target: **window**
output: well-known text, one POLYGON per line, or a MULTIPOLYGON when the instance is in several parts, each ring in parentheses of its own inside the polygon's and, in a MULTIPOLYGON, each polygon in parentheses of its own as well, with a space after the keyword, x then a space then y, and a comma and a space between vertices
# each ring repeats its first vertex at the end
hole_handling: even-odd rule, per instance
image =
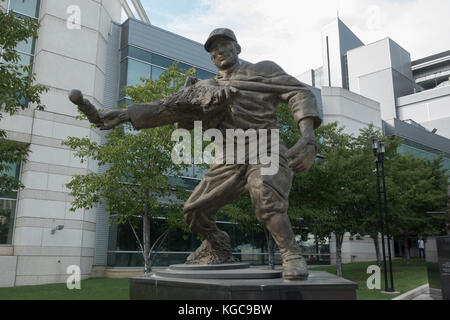
POLYGON ((14 222, 16 203, 16 199, 9 199, 5 198, 5 199, 0 198, 0 245, 5 245, 12 244, 12 235, 14 227, 14 222))
POLYGON ((348 65, 348 61, 347 54, 345 54, 342 59, 343 59, 343 64, 342 62, 343 67, 343 71, 342 69, 343 75, 343 88, 348 90, 349 88, 349 82, 348 65))
POLYGON ((213 73, 200 69, 197 68, 197 78, 202 80, 207 79, 214 78, 216 75, 213 73))
POLYGON ((120 98, 123 98, 125 95, 124 91, 123 93, 123 89, 126 85, 127 79, 127 60, 123 60, 120 64, 120 83, 119 81, 120 89, 120 98))
POLYGON ((32 61, 33 61, 33 57, 30 55, 24 54, 19 52, 20 59, 18 64, 26 66, 31 65, 32 61))
MULTIPOLYGON (((9 10, 14 12, 15 16, 20 19, 20 18, 29 17, 36 19, 36 21, 39 16, 40 0, 9 0, 9 10)), ((35 46, 35 38, 30 38, 25 41, 19 42, 15 49, 20 55, 19 65, 27 66, 31 66, 33 62, 35 46)), ((28 103, 25 99, 21 99, 18 104, 24 107, 28 107, 28 103)), ((25 74, 22 76, 26 77, 30 74, 25 74)))
POLYGON ((132 104, 132 100, 127 98, 124 98, 118 101, 120 102, 117 104, 121 105, 123 104, 128 105, 132 104))
MULTIPOLYGON (((8 245, 12 244, 12 236, 14 228, 15 213, 16 207, 17 191, 13 191, 2 195, 0 192, 0 245, 8 245)), ((9 170, 5 172, 7 176, 19 178, 20 170, 20 164, 9 164, 9 170)))
POLYGON ((142 82, 140 78, 150 78, 151 66, 147 64, 136 61, 137 60, 128 59, 127 81, 127 85, 130 86, 134 86, 142 82))
POLYGON ((39 12, 40 0, 24 0, 26 1, 18 0, 10 0, 9 10, 31 17, 38 18, 39 12))
POLYGON ((18 44, 16 48, 17 51, 21 52, 26 54, 33 55, 34 51, 35 43, 35 39, 30 37, 27 41, 23 41, 18 44))
POLYGON ((170 67, 173 63, 174 61, 171 59, 155 54, 153 54, 152 59, 152 63, 159 66, 166 68, 170 67))
POLYGON ((164 69, 162 68, 157 67, 153 66, 152 67, 152 72, 151 79, 154 80, 158 80, 160 76, 164 71, 164 69))
POLYGON ((135 58, 139 60, 144 61, 150 63, 152 62, 152 53, 138 48, 129 46, 128 49, 128 56, 135 58))
POLYGON ((178 62, 178 67, 183 70, 182 71, 183 74, 190 69, 194 67, 181 62, 178 62))

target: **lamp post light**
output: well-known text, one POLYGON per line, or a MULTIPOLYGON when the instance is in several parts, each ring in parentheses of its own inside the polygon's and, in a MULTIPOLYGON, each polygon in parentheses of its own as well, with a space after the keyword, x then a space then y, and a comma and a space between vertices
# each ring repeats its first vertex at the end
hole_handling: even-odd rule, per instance
POLYGON ((391 248, 390 239, 390 235, 388 217, 388 211, 386 191, 385 176, 384 165, 385 145, 383 141, 379 141, 377 137, 372 137, 372 146, 374 155, 376 159, 377 186, 379 209, 380 219, 380 223, 382 242, 383 266, 384 270, 385 286, 385 292, 395 292, 394 288, 392 266, 391 248), (387 270, 386 261, 384 234, 383 207, 384 207, 384 218, 386 226, 386 234, 388 249, 389 270, 391 286, 388 286, 387 270), (382 183, 383 191, 381 191, 380 184, 380 163, 382 170, 382 183), (381 198, 381 192, 383 192, 384 204, 383 206, 381 198))

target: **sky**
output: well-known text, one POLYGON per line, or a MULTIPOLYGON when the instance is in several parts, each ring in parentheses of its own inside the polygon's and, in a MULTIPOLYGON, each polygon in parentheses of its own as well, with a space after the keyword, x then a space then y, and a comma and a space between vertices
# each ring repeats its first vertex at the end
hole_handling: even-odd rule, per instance
POLYGON ((295 76, 309 69, 315 69, 322 66, 321 29, 338 17, 366 44, 390 37, 409 52, 413 60, 444 51, 450 50, 450 0, 269 0, 141 0, 152 24, 204 44, 211 30, 218 27, 227 27, 234 31, 242 48, 241 58, 251 62, 266 60, 273 60, 289 73, 295 76))

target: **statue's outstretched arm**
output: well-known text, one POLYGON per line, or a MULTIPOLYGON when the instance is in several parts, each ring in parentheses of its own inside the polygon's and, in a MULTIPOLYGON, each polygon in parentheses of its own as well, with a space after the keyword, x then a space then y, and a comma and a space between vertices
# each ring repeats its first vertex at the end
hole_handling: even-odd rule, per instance
POLYGON ((88 120, 102 130, 108 130, 113 128, 119 124, 130 120, 127 113, 127 109, 117 110, 112 110, 104 112, 99 112, 96 108, 88 99, 84 98, 82 92, 74 88, 69 94, 69 98, 73 103, 77 105, 79 110, 87 116, 88 120))
POLYGON ((80 90, 73 89, 69 95, 69 99, 78 106, 79 110, 87 116, 88 120, 102 130, 109 130, 124 122, 132 122, 134 129, 150 128, 174 123, 178 121, 186 120, 186 117, 180 108, 175 104, 177 94, 163 99, 147 103, 132 104, 123 109, 110 110, 103 112, 99 112, 96 108, 88 99, 84 98, 80 90))
POLYGON ((227 86, 221 86, 213 79, 198 81, 196 79, 188 78, 183 90, 162 99, 151 102, 132 104, 123 109, 100 112, 91 104, 89 100, 85 99, 80 90, 72 90, 69 95, 69 99, 88 117, 89 121, 102 130, 109 130, 124 122, 131 122, 133 126, 136 130, 161 126, 171 124, 185 124, 213 116, 218 118, 218 115, 230 101, 232 96, 237 92, 234 88, 227 86))

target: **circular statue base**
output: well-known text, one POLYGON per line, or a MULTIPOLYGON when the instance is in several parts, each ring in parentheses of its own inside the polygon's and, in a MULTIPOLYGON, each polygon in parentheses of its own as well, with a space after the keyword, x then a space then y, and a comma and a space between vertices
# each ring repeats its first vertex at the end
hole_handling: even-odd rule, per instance
POLYGON ((210 265, 193 265, 185 264, 173 265, 166 269, 156 272, 156 277, 171 278, 194 279, 247 279, 245 280, 254 279, 276 279, 282 277, 282 271, 276 270, 267 270, 255 268, 250 268, 249 263, 234 263, 232 264, 210 265))
POLYGON ((357 284, 323 271, 310 271, 310 275, 307 280, 297 281, 287 281, 283 279, 281 270, 269 270, 264 267, 252 267, 246 263, 235 263, 219 265, 173 265, 150 276, 138 276, 130 279, 130 299, 135 300, 262 300, 308 300, 312 299, 329 300, 352 300, 356 299, 357 284))

